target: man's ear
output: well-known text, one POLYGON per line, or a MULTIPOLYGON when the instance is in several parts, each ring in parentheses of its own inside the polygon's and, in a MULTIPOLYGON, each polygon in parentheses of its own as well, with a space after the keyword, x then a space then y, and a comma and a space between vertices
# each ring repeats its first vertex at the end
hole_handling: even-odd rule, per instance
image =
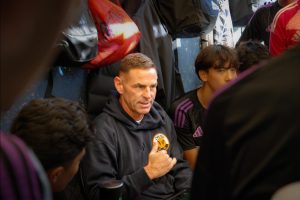
POLYGON ((64 169, 64 167, 62 166, 57 166, 59 167, 55 167, 48 170, 47 171, 48 178, 52 186, 52 188, 56 186, 54 185, 56 185, 58 180, 59 180, 59 176, 63 173, 64 169))
POLYGON ((123 86, 121 78, 118 76, 117 75, 114 79, 114 83, 115 87, 119 94, 122 94, 123 92, 123 86))
POLYGON ((207 82, 208 74, 208 72, 204 70, 200 70, 199 69, 198 74, 200 78, 203 82, 207 82))

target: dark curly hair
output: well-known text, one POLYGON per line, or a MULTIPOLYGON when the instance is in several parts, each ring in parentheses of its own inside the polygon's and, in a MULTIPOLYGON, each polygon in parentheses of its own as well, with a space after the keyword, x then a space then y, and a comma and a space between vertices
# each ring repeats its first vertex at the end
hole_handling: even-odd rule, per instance
POLYGON ((240 66, 239 65, 239 70, 240 72, 244 71, 250 67, 254 65, 259 63, 260 61, 265 60, 270 58, 270 55, 267 46, 264 45, 258 41, 252 40, 248 40, 250 41, 241 42, 236 48, 238 55, 240 66))
POLYGON ((10 131, 25 141, 33 150, 46 170, 59 166, 67 164, 76 157, 93 137, 85 110, 78 102, 67 100, 60 98, 52 98, 48 99, 38 99, 30 101, 27 105, 25 105, 14 120, 10 131))

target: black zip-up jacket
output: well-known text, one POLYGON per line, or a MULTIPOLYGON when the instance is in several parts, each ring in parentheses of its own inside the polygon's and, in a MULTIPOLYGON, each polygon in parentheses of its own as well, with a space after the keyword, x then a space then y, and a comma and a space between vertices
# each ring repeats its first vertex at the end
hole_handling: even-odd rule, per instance
POLYGON ((279 4, 277 0, 271 4, 266 5, 259 8, 254 14, 245 28, 238 42, 237 41, 237 46, 243 41, 253 40, 257 40, 261 42, 263 41, 266 46, 269 46, 270 30, 271 25, 274 18, 277 12, 282 8, 279 4))
POLYGON ((168 199, 177 193, 190 187, 192 173, 187 163, 182 157, 182 150, 177 141, 175 130, 172 122, 166 113, 159 104, 155 103, 148 114, 146 114, 140 124, 136 122, 124 111, 119 103, 118 98, 113 96, 106 105, 102 113, 96 118, 94 123, 97 135, 95 140, 87 149, 87 154, 82 166, 85 188, 90 199, 97 200, 101 199, 99 192, 99 186, 103 180, 114 179, 121 179, 124 183, 123 200, 139 200, 162 199, 168 199), (153 136, 158 133, 163 133, 170 140, 170 146, 167 153, 172 157, 176 157, 177 163, 170 172, 163 176, 151 181, 148 177, 144 169, 148 161, 148 155, 152 148, 153 136))

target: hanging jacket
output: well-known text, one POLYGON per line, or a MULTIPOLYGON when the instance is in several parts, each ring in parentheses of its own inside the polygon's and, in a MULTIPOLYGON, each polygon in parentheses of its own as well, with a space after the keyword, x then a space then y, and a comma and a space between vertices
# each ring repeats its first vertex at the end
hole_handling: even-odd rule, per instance
POLYGON ((139 28, 141 35, 138 51, 146 55, 153 60, 157 68, 158 78, 158 85, 157 90, 156 101, 160 103, 166 110, 169 108, 171 102, 175 99, 178 88, 178 84, 175 75, 175 61, 172 48, 172 37, 169 35, 167 30, 160 20, 157 11, 153 2, 153 0, 143 2, 139 9, 133 17, 133 19, 139 28))

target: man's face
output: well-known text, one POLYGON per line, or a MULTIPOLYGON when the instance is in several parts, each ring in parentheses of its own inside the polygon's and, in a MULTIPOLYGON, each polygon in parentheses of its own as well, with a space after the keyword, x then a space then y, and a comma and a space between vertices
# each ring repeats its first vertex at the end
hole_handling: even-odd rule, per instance
POLYGON ((120 102, 123 108, 127 113, 130 116, 135 120, 141 120, 145 114, 149 113, 149 112, 154 101, 156 95, 157 79, 157 71, 153 68, 148 69, 132 69, 127 73, 121 73, 120 76, 115 78, 115 85, 117 89, 120 94, 120 102))
POLYGON ((213 92, 214 92, 219 89, 227 83, 237 77, 237 69, 229 66, 228 62, 224 67, 214 68, 216 67, 209 68, 208 71, 204 71, 205 77, 202 79, 208 87, 210 87, 213 92))

